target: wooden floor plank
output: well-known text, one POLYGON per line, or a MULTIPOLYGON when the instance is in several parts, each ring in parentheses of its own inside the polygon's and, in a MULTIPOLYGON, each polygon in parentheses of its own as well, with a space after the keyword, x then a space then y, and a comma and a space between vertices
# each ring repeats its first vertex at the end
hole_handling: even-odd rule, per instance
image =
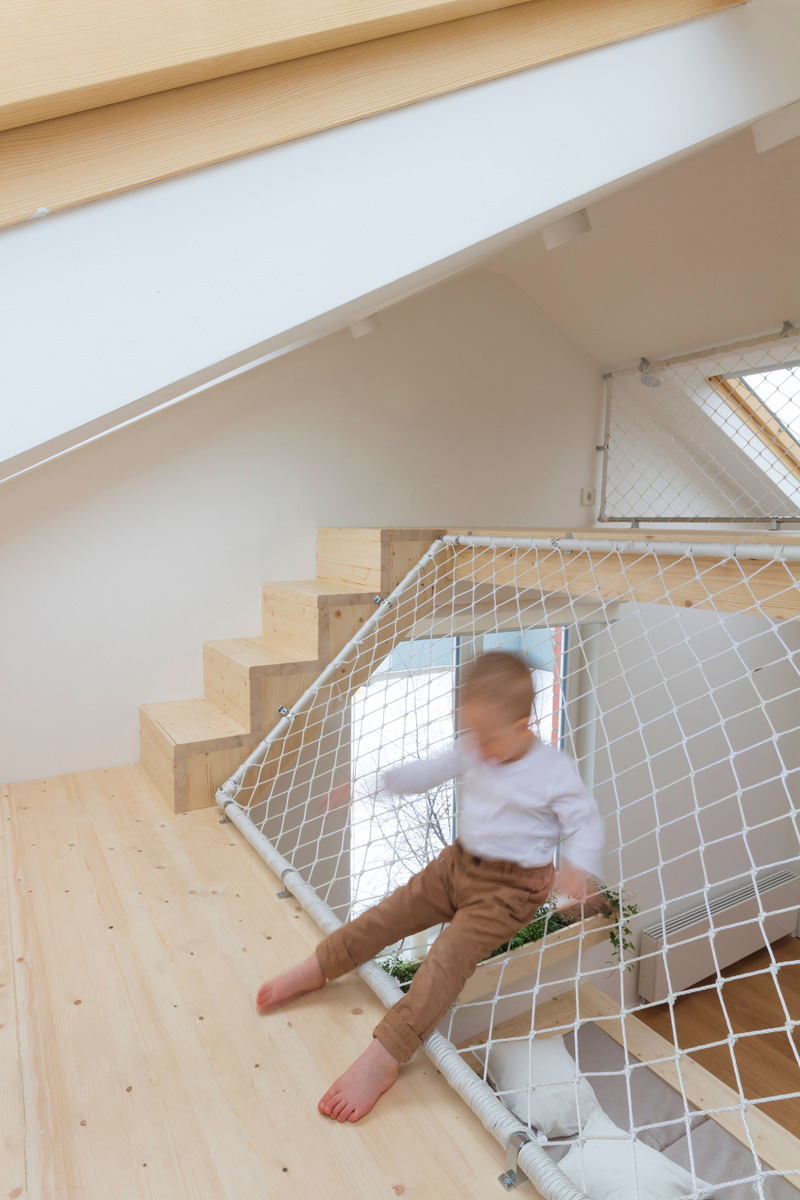
MULTIPOLYGON (((237 978, 230 981, 231 1001, 238 1007, 231 1023, 237 1034, 228 1051, 231 1063, 242 1059, 247 1074, 257 1069, 242 1056, 242 1048, 267 1046, 267 1071, 262 1056, 257 1078, 264 1100, 256 1115, 287 1105, 287 1094, 294 1094, 295 1105, 286 1134, 290 1145, 299 1128, 312 1133, 332 1175, 325 1191, 332 1196, 352 1197, 354 1188, 363 1188, 365 1195, 379 1194, 387 1182, 411 1195, 425 1196, 431 1184, 431 1162, 439 1160, 442 1146, 455 1141, 453 1164, 474 1156, 478 1140, 489 1158, 493 1181, 498 1159, 494 1142, 443 1083, 423 1055, 406 1070, 394 1090, 358 1127, 343 1131, 348 1137, 360 1133, 348 1151, 349 1169, 343 1176, 335 1165, 341 1148, 342 1129, 316 1114, 316 1101, 334 1079, 364 1047, 384 1009, 357 977, 339 981, 324 995, 303 999, 289 1011, 265 1019, 256 1017, 253 1007, 254 992, 262 979, 307 954, 320 938, 318 929, 293 901, 277 901, 278 882, 230 824, 220 830, 216 812, 184 822, 184 852, 193 869, 202 873, 206 897, 214 896, 204 920, 237 978), (409 1159, 398 1139, 398 1120, 412 1119, 417 1153, 409 1159)), ((319 1154, 293 1168, 302 1182, 296 1195, 305 1197, 320 1179, 319 1154)), ((456 1168, 450 1181, 445 1173, 436 1185, 443 1193, 457 1183, 464 1195, 482 1195, 480 1185, 461 1179, 456 1168)), ((190 992, 197 996, 204 985, 196 954, 187 968, 192 969, 190 992)), ((129 788, 128 802, 112 812, 124 823, 137 782, 129 788)), ((182 862, 177 847, 171 849, 172 862, 182 862)), ((169 922, 176 914, 170 905, 169 922)))
POLYGON ((26 1192, 24 1132, 25 1126, 21 1062, 18 1029, 14 963, 10 918, 9 891, 11 886, 8 826, 11 821, 8 789, 4 787, 0 789, 0 1146, 2 1150, 2 1194, 12 1197, 23 1197, 26 1192))
POLYGON ((216 1131, 231 1119, 224 1097, 172 979, 165 951, 147 916, 148 898, 136 894, 119 845, 103 845, 91 813, 85 810, 71 780, 64 785, 44 785, 41 794, 15 820, 22 866, 22 949, 26 967, 26 1020, 29 1026, 26 1086, 35 1092, 44 1153, 39 1165, 41 1194, 129 1197, 169 1194, 180 1197, 233 1194, 225 1189, 239 1183, 241 1196, 258 1196, 258 1178, 232 1174, 232 1164, 215 1162, 216 1131))
POLYGON ((10 787, 8 827, 15 866, 11 899, 16 979, 21 1008, 21 1067, 26 1099, 35 1113, 36 1134, 26 1141, 28 1196, 208 1200, 304 1200, 322 1190, 329 1200, 484 1198, 494 1192, 502 1155, 498 1146, 423 1056, 412 1064, 374 1112, 356 1126, 339 1126, 318 1115, 315 1103, 332 1080, 365 1045, 383 1008, 358 978, 351 976, 267 1019, 257 1017, 253 997, 260 981, 311 950, 319 933, 293 901, 279 902, 275 878, 230 824, 220 825, 217 811, 169 815, 141 768, 130 767, 10 787))

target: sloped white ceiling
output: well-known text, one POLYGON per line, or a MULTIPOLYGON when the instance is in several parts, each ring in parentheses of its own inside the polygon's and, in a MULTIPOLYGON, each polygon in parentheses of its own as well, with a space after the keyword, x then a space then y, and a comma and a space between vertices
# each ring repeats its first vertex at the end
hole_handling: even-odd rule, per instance
POLYGON ((6 231, 0 237, 0 325, 4 338, 0 366, 0 479, 83 440, 88 430, 96 433, 255 357, 336 326, 407 289, 409 277, 428 281, 481 257, 510 231, 565 212, 602 189, 798 99, 800 82, 797 70, 800 8, 793 0, 754 0, 738 9, 546 66, 6 231))
POLYGON ((512 279, 600 363, 609 368, 637 361, 642 355, 653 360, 778 328, 786 318, 800 326, 800 137, 758 154, 749 128, 662 169, 590 205, 591 233, 548 252, 540 234, 529 235, 486 264, 512 279))

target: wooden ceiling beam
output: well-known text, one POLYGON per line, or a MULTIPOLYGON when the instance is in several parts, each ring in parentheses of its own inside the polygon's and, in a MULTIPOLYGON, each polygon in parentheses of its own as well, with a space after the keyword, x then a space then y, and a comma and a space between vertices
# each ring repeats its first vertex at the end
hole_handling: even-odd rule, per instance
POLYGON ((5 0, 0 7, 0 130, 188 85, 513 5, 523 0, 251 0, 222 3, 216 0, 61 0, 5 0))
POLYGON ((529 0, 514 6, 366 42, 0 132, 0 227, 63 209, 269 147, 575 54, 736 6, 743 0, 529 0))

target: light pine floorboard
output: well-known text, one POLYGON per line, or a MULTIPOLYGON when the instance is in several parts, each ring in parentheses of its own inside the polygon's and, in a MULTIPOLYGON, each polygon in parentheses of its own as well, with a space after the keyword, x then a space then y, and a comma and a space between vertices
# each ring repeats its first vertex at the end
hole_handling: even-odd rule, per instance
POLYGON ((9 835, 8 825, 11 819, 6 802, 7 796, 0 790, 0 1196, 18 1197, 25 1194, 25 1128, 19 1035, 17 1019, 17 998, 10 922, 9 835))
MULTIPOLYGON (((230 824, 220 825, 217 809, 176 816, 168 812, 139 766, 17 784, 3 789, 0 897, 0 1112, 2 1116, 0 1196, 36 1200, 305 1200, 320 1193, 328 1200, 433 1199, 483 1200, 498 1193, 502 1151, 423 1055, 403 1071, 397 1085, 362 1123, 340 1126, 318 1115, 315 1104, 328 1085, 366 1044, 383 1008, 359 978, 350 976, 268 1018, 257 1017, 253 998, 260 982, 311 950, 319 932, 293 900, 277 901, 277 880, 230 824)), ((536 1197, 529 1185, 518 1194, 536 1197)))

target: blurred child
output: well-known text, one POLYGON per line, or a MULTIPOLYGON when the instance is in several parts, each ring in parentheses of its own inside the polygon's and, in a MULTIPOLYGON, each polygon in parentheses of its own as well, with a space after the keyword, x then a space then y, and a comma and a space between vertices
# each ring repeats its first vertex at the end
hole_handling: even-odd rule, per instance
POLYGON ((434 759, 412 762, 385 772, 380 784, 394 794, 422 793, 456 776, 461 779, 458 840, 405 884, 372 908, 325 939, 307 961, 262 986, 256 1001, 263 1014, 299 994, 314 990, 376 956, 391 943, 448 921, 419 967, 407 992, 375 1028, 371 1045, 330 1088, 318 1105, 320 1112, 340 1122, 359 1120, 396 1080, 400 1065, 410 1058, 450 1008, 478 963, 532 920, 557 883, 560 891, 583 899, 590 879, 598 873, 603 845, 603 826, 595 801, 582 784, 573 761, 561 751, 540 742, 530 728, 534 695, 530 671, 518 657, 501 651, 483 654, 464 670, 459 697, 459 727, 465 732, 450 751, 434 759), (553 860, 560 841, 563 862, 557 879, 553 860))

